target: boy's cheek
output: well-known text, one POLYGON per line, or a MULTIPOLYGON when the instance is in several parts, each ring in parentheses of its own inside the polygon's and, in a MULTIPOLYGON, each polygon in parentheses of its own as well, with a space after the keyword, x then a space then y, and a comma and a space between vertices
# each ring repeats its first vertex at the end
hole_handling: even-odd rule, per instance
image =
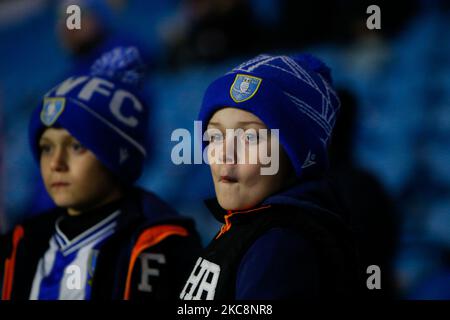
POLYGON ((214 181, 214 183, 217 179, 219 175, 220 167, 218 164, 212 164, 214 163, 210 164, 210 168, 212 177, 214 181))
POLYGON ((222 160, 224 156, 224 152, 222 147, 218 144, 210 144, 208 147, 207 152, 207 156, 208 164, 211 165, 217 165, 222 163, 222 160))
POLYGON ((48 190, 49 186, 49 168, 45 167, 46 166, 41 165, 40 171, 42 179, 47 190, 48 190))

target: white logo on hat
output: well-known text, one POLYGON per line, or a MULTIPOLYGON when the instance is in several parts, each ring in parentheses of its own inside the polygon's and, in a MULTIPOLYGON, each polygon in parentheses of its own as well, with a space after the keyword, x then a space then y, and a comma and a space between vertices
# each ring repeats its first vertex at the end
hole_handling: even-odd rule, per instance
POLYGON ((248 78, 244 78, 241 83, 240 85, 240 89, 241 93, 246 93, 249 88, 250 82, 251 80, 248 78))
POLYGON ((302 168, 306 168, 311 166, 317 163, 314 161, 316 156, 314 156, 316 155, 310 152, 312 151, 309 151, 306 159, 302 166, 302 168))
MULTIPOLYGON (((108 126, 132 144, 145 156, 146 152, 143 146, 125 131, 117 126, 116 122, 105 116, 101 110, 103 108, 97 108, 92 104, 85 104, 82 102, 90 102, 94 96, 101 95, 109 99, 109 110, 114 117, 123 124, 129 127, 135 127, 139 125, 139 116, 131 114, 128 110, 124 112, 124 108, 129 109, 129 105, 138 113, 144 112, 144 108, 139 99, 130 92, 123 89, 117 89, 113 83, 103 79, 95 77, 91 78, 86 76, 74 77, 67 79, 62 83, 46 94, 49 95, 56 95, 56 98, 46 98, 46 101, 54 100, 56 110, 54 117, 46 116, 48 112, 46 106, 49 104, 44 102, 44 107, 41 117, 42 122, 48 126, 53 124, 64 109, 65 98, 58 96, 66 95, 76 89, 80 91, 75 98, 67 97, 74 103, 88 112, 108 126)), ((125 161, 129 156, 123 156, 125 161)))
POLYGON ((122 164, 129 158, 129 154, 127 149, 125 148, 121 148, 120 151, 120 156, 119 163, 122 164))
POLYGON ((53 116, 56 111, 56 106, 54 102, 52 102, 48 105, 47 114, 49 116, 53 116))

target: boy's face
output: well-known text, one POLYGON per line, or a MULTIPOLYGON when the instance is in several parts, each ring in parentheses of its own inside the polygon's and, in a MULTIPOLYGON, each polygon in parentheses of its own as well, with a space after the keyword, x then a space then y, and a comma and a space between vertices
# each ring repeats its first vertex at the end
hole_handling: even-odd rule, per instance
POLYGON ((86 210, 89 210, 120 198, 120 189, 118 184, 112 175, 97 159, 94 154, 82 146, 67 130, 63 129, 47 128, 39 140, 41 174, 47 191, 57 206, 67 208, 69 214, 76 215, 86 210))
POLYGON ((208 124, 208 133, 218 129, 223 135, 211 133, 209 137, 209 146, 222 152, 208 152, 208 156, 217 198, 221 207, 227 210, 241 210, 253 207, 270 195, 278 191, 287 183, 290 165, 289 159, 282 149, 278 148, 274 151, 279 153, 278 157, 271 157, 279 161, 279 168, 275 174, 267 175, 260 174, 262 166, 260 156, 257 150, 261 148, 271 153, 273 139, 278 139, 269 133, 265 137, 259 134, 260 129, 267 129, 264 123, 254 114, 235 108, 223 108, 215 113, 208 124), (240 135, 227 135, 227 129, 242 130, 240 135), (257 161, 249 161, 251 152, 257 155, 257 161), (245 154, 244 161, 238 161, 238 152, 245 154), (234 150, 225 149, 234 142, 234 150), (233 160, 232 163, 224 163, 228 160, 233 160))

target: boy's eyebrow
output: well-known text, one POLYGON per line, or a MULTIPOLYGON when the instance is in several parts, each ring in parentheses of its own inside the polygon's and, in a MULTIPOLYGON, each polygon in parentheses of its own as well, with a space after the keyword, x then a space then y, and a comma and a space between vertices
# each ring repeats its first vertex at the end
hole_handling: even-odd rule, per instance
POLYGON ((45 137, 41 136, 43 137, 40 137, 39 142, 48 141, 46 142, 51 142, 51 140, 49 138, 45 137))
POLYGON ((259 125, 264 126, 264 124, 258 121, 241 121, 237 123, 240 125, 256 124, 259 125))
MULTIPOLYGON (((56 141, 61 142, 78 142, 79 144, 78 140, 69 134, 67 135, 63 135, 62 137, 58 137, 57 136, 56 141)), ((54 143, 55 141, 56 140, 45 136, 41 136, 39 143, 43 142, 47 142, 54 143)))
MULTIPOLYGON (((262 126, 264 126, 264 124, 260 122, 256 121, 240 121, 236 123, 241 126, 243 125, 256 124, 262 126)), ((209 125, 221 127, 222 125, 222 124, 215 122, 209 122, 208 127, 209 125)))

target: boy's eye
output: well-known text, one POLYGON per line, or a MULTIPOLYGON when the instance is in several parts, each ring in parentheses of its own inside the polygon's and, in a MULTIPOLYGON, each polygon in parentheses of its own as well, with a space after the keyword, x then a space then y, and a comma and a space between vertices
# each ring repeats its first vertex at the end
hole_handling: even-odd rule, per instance
POLYGON ((41 154, 47 154, 51 152, 51 147, 52 149, 51 145, 47 144, 41 144, 40 146, 39 144, 39 149, 41 154))
POLYGON ((85 151, 87 149, 83 147, 80 143, 76 142, 73 142, 71 146, 72 150, 76 153, 81 153, 85 151))
POLYGON ((211 134, 209 137, 209 142, 212 143, 217 143, 222 141, 223 140, 223 136, 221 134, 217 133, 215 134, 211 134))
POLYGON ((257 134, 253 133, 246 133, 245 132, 244 137, 245 142, 253 144, 256 143, 258 143, 259 138, 257 134))

